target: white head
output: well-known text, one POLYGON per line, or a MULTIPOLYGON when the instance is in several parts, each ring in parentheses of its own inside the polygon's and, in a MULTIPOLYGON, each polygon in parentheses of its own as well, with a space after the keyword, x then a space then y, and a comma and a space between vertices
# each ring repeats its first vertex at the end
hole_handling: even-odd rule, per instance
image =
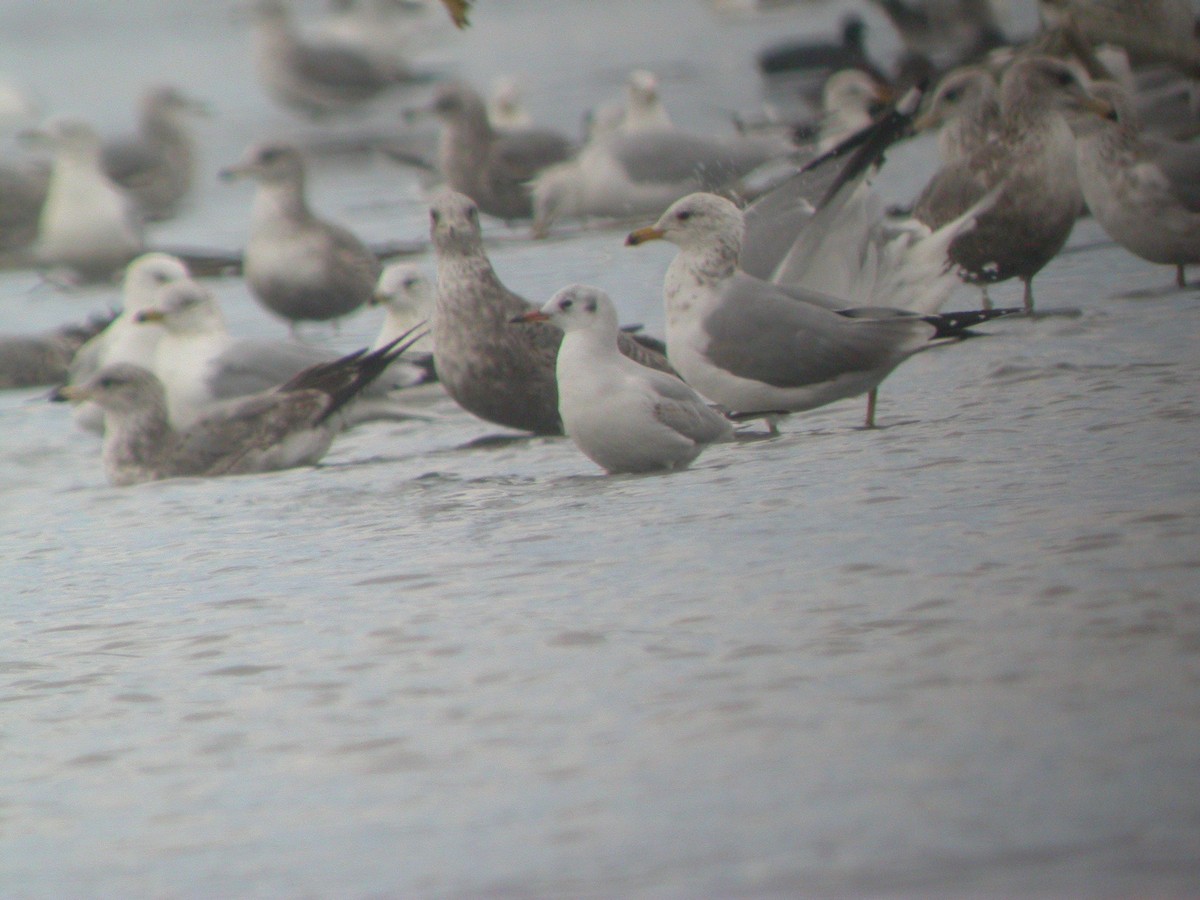
POLYGON ((122 294, 124 311, 133 315, 156 305, 165 286, 190 278, 190 273, 181 259, 165 253, 153 252, 137 257, 126 268, 122 294))
POLYGON ((592 331, 615 342, 618 331, 618 319, 616 310, 609 296, 602 289, 578 283, 562 288, 551 297, 541 309, 540 314, 531 314, 534 321, 550 321, 567 333, 579 331, 592 331))
POLYGON ((822 94, 822 104, 825 114, 859 114, 869 116, 878 105, 888 102, 892 97, 891 90, 860 69, 846 69, 834 73, 825 83, 822 94))
POLYGON ((730 255, 735 262, 740 252, 744 229, 743 213, 731 201, 710 193, 694 193, 684 197, 672 204, 653 226, 636 230, 627 236, 626 245, 636 245, 652 240, 665 240, 675 244, 682 250, 705 253, 716 250, 723 256, 730 255))
POLYGON ((156 305, 137 314, 135 318, 137 322, 160 322, 171 334, 205 334, 225 331, 224 319, 213 295, 207 288, 195 280, 188 278, 165 286, 161 291, 156 305))
POLYGON ((431 314, 435 298, 435 291, 432 283, 418 266, 410 263, 393 263, 383 269, 370 302, 374 305, 380 305, 394 313, 413 314, 421 318, 431 314))

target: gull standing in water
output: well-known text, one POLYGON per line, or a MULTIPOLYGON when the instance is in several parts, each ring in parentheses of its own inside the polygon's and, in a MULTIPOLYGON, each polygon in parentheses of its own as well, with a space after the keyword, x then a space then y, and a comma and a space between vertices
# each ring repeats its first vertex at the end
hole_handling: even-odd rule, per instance
POLYGON ((135 135, 105 143, 103 147, 103 165, 109 177, 132 195, 146 218, 150 220, 168 219, 175 214, 193 186, 196 159, 194 140, 188 128, 188 119, 208 114, 206 107, 171 86, 157 86, 148 90, 141 100, 138 130, 135 135))
POLYGON ((315 464, 325 455, 340 427, 332 415, 363 390, 408 347, 400 338, 394 343, 370 353, 364 350, 312 367, 274 389, 226 403, 181 430, 171 425, 164 389, 158 378, 145 368, 125 363, 105 367, 83 384, 60 388, 54 399, 95 402, 105 410, 106 426, 102 456, 109 481, 118 486, 184 476, 206 477, 264 472, 315 464))
MULTIPOLYGON (((435 364, 440 381, 458 404, 478 417, 511 428, 542 434, 562 434, 555 377, 556 356, 562 333, 554 327, 512 327, 510 319, 536 309, 531 303, 507 289, 497 276, 484 250, 477 206, 467 196, 447 190, 435 198, 430 210, 432 238, 437 259, 438 286, 433 328, 435 364)), ((619 339, 621 352, 640 363, 670 371, 666 359, 624 334, 619 339)))
POLYGON ((1176 286, 1186 288, 1185 265, 1200 263, 1200 145, 1140 136, 1136 114, 1129 97, 1116 83, 1097 83, 1091 92, 1114 105, 1117 118, 1075 117, 1070 121, 1075 133, 1079 181, 1088 207, 1109 236, 1134 254, 1151 262, 1176 266, 1176 286))
POLYGON ((547 129, 527 128, 498 131, 489 123, 485 102, 478 93, 463 82, 449 82, 438 85, 429 109, 442 123, 438 154, 439 170, 450 188, 471 198, 484 213, 509 221, 532 217, 533 209, 528 182, 546 167, 564 161, 573 155, 575 149, 566 137, 547 129))
MULTIPOLYGON (((693 388, 740 417, 767 417, 773 432, 775 415, 805 410, 871 391, 901 362, 943 338, 960 337, 971 326, 1014 310, 1001 310, 926 316, 886 307, 845 308, 846 302, 814 291, 765 282, 737 269, 744 229, 742 212, 728 200, 709 194, 692 194, 672 204, 655 225, 633 231, 626 240, 631 246, 663 238, 680 248, 664 279, 668 353, 673 365, 693 388)), ((867 427, 874 426, 874 403, 868 403, 867 427)))
POLYGON ((515 317, 514 322, 550 322, 564 331, 556 362, 559 410, 565 431, 584 454, 610 473, 640 472, 687 467, 709 443, 732 439, 732 426, 678 377, 633 362, 618 351, 619 330, 617 314, 609 295, 596 288, 577 284, 561 289, 542 308, 515 317))
POLYGON ((1059 252, 1069 236, 1083 203, 1076 173, 1074 137, 1063 113, 1087 111, 1107 117, 1113 111, 1109 103, 1089 95, 1073 67, 1052 57, 1034 56, 1013 61, 1001 80, 999 98, 1001 114, 1000 130, 996 140, 985 143, 968 156, 941 168, 920 195, 914 208, 914 217, 935 229, 958 217, 999 185, 1001 193, 992 207, 978 216, 975 228, 953 240, 949 256, 967 282, 985 285, 1017 277, 1025 284, 1024 302, 1027 312, 1033 310, 1032 278, 1059 252))
POLYGON ((64 268, 86 279, 104 278, 123 266, 143 249, 141 217, 133 200, 107 176, 102 167, 100 138, 91 126, 81 120, 64 118, 55 120, 35 134, 49 140, 56 150, 45 202, 41 211, 34 251, 40 263, 53 268, 64 268))
POLYGON ((334 320, 355 311, 371 297, 380 273, 380 264, 372 252, 349 230, 320 218, 310 210, 305 193, 305 172, 300 153, 291 146, 276 144, 252 145, 241 162, 222 171, 225 179, 254 178, 258 184, 252 212, 251 231, 245 252, 245 278, 256 298, 271 312, 287 320, 294 332, 297 322, 334 320))

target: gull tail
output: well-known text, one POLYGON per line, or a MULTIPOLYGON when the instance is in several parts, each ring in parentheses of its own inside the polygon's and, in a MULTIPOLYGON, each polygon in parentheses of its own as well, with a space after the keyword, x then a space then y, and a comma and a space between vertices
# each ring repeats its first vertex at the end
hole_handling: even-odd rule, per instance
POLYGON ((923 316, 923 320, 933 325, 937 330, 932 339, 947 338, 964 338, 972 336, 971 328, 982 323, 998 318, 1025 314, 1025 310, 1020 307, 954 312, 937 315, 923 316))
POLYGON ((410 347, 426 334, 425 323, 421 322, 387 344, 372 352, 361 349, 335 360, 307 368, 280 387, 278 391, 316 390, 328 395, 331 401, 316 424, 326 420, 377 378, 410 347))

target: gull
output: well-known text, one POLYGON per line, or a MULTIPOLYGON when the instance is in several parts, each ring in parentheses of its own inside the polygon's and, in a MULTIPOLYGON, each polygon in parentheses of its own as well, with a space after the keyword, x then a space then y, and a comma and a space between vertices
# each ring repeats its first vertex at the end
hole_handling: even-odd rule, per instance
POLYGON ((0 390, 60 384, 66 379, 69 367, 79 348, 106 328, 111 320, 105 317, 97 317, 86 322, 68 324, 52 330, 35 334, 0 334, 0 390))
MULTIPOLYGON (((177 427, 186 427, 222 401, 259 392, 283 382, 305 368, 335 358, 330 351, 291 341, 236 338, 229 333, 219 306, 210 291, 201 283, 188 279, 164 287, 155 306, 141 311, 135 318, 140 323, 160 323, 164 332, 157 345, 152 369, 164 385, 171 422, 177 427)), ((340 415, 348 426, 380 418, 405 418, 405 414, 393 392, 428 380, 424 367, 411 365, 405 360, 398 360, 340 415)))
POLYGON ((543 307, 514 317, 513 322, 550 322, 564 331, 556 362, 559 413, 566 433, 583 453, 609 473, 633 473, 684 468, 710 443, 732 439, 732 425, 685 383, 673 375, 643 366, 622 355, 617 347, 620 333, 616 311, 609 296, 600 289, 575 283, 558 291, 543 307))
POLYGON ((487 113, 490 124, 499 131, 531 127, 534 123, 532 116, 524 104, 522 82, 516 75, 500 75, 493 80, 487 104, 487 113))
POLYGON ((1089 95, 1072 66, 1050 57, 1032 56, 1013 61, 1001 79, 999 98, 1001 114, 999 134, 962 159, 942 167, 923 190, 914 207, 914 217, 935 229, 958 217, 1000 184, 1000 194, 992 208, 978 216, 975 228, 957 238, 950 246, 950 257, 965 281, 985 285, 1017 277, 1024 283, 1025 310, 1033 311, 1032 278, 1063 248, 1083 204, 1075 168, 1075 142, 1063 112, 1087 111, 1105 117, 1113 112, 1109 103, 1089 95))
POLYGON ((257 0, 253 7, 253 53, 258 77, 270 96, 284 105, 315 118, 319 118, 354 110, 388 90, 405 83, 410 83, 419 77, 397 60, 385 66, 370 55, 337 43, 304 40, 297 32, 285 5, 277 0, 257 0))
POLYGON ((571 142, 563 136, 547 129, 529 128, 498 131, 489 123, 485 103, 479 94, 463 82, 452 81, 437 85, 429 111, 436 115, 442 123, 438 152, 438 167, 448 187, 473 199, 481 211, 508 221, 532 217, 533 209, 527 182, 545 168, 568 159, 575 152, 571 142))
MULTIPOLYGON (((182 260, 165 253, 153 252, 141 256, 132 261, 126 269, 122 290, 122 310, 108 327, 84 344, 72 358, 66 382, 72 385, 87 380, 103 367, 121 362, 149 368, 153 366, 158 343, 164 332, 161 325, 139 322, 138 317, 141 312, 154 306, 165 286, 189 279, 190 273, 182 260)), ((94 403, 81 403, 74 408, 74 420, 82 428, 99 434, 103 429, 103 412, 94 403)))
POLYGON ((39 222, 49 186, 50 168, 39 161, 7 160, 0 164, 0 252, 20 251, 28 247, 36 240, 39 222))
POLYGON ((147 90, 140 101, 140 115, 137 134, 104 143, 102 151, 103 165, 108 176, 132 196, 148 220, 163 220, 175 214, 193 186, 195 165, 194 139, 188 128, 188 119, 208 113, 204 106, 172 86, 156 86, 147 90))
MULTIPOLYGON (((732 202, 714 195, 699 193, 681 199, 667 209, 655 225, 633 231, 625 241, 631 246, 663 238, 680 248, 664 279, 668 355, 676 369, 695 390, 739 417, 766 417, 774 433, 776 415, 805 410, 874 390, 899 363, 944 338, 961 336, 969 326, 1014 311, 1000 310, 929 316, 883 307, 850 308, 840 299, 809 290, 771 283, 737 270, 744 228, 743 214, 732 202)), ((874 403, 868 403, 867 426, 874 426, 874 403)))
POLYGON ((997 139, 1000 131, 1000 110, 997 98, 998 87, 992 72, 981 66, 965 66, 951 71, 941 78, 925 106, 924 110, 914 123, 914 128, 919 131, 937 128, 937 141, 940 160, 943 166, 958 163, 997 139))
MULTIPOLYGON (((438 289, 433 325, 435 364, 439 379, 456 403, 476 416, 507 427, 542 434, 562 434, 554 372, 561 331, 551 327, 512 327, 509 320, 536 307, 506 288, 496 274, 483 247, 477 205, 464 195, 446 190, 436 197, 430 208, 431 234, 437 260, 438 289)), ((669 371, 666 360, 624 333, 619 339, 621 352, 640 363, 669 371)))
POLYGON ((1184 265, 1200 262, 1200 147, 1190 143, 1140 136, 1137 118, 1128 95, 1116 83, 1096 83, 1091 92, 1112 105, 1116 112, 1115 120, 1091 116, 1070 119, 1076 134, 1076 156, 1080 185, 1089 209, 1110 237, 1136 255, 1151 262, 1176 266, 1176 286, 1186 287, 1184 265))
POLYGON ((1045 26, 1050 27, 1067 23, 1079 30, 1087 41, 1094 45, 1109 43, 1125 48, 1133 64, 1168 63, 1193 78, 1200 74, 1200 45, 1195 28, 1195 11, 1190 0, 1040 0, 1039 7, 1045 26))
POLYGON ((245 251, 244 275, 255 297, 269 311, 287 320, 293 331, 299 321, 335 319, 353 312, 370 298, 380 273, 380 264, 372 252, 349 230, 316 216, 309 207, 305 194, 305 172, 302 157, 293 146, 269 143, 251 146, 240 163, 223 169, 223 179, 253 178, 258 184, 252 211, 250 236, 245 251))
MULTIPOLYGON (((392 263, 384 268, 369 304, 383 308, 385 316, 381 329, 371 349, 376 349, 399 335, 410 331, 418 324, 432 320, 436 301, 436 288, 419 266, 411 263, 392 263)), ((432 333, 417 338, 411 346, 412 353, 432 353, 434 348, 432 333)))
POLYGON ((78 119, 60 117, 34 134, 50 141, 56 151, 46 197, 40 214, 34 251, 39 262, 50 267, 66 269, 85 279, 104 278, 127 263, 143 249, 141 221, 134 201, 106 175, 102 168, 100 138, 91 126, 78 119))
POLYGON ((183 476, 206 477, 264 472, 315 464, 326 454, 340 427, 332 415, 363 390, 408 347, 402 338, 372 353, 363 350, 308 368, 275 389, 225 403, 183 429, 171 425, 163 383, 151 371, 133 364, 120 363, 103 368, 84 384, 62 387, 54 399, 95 402, 105 410, 106 425, 102 456, 108 479, 115 487, 183 476))
POLYGON ((813 42, 790 41, 769 47, 758 54, 758 66, 763 73, 768 75, 786 72, 819 72, 826 76, 836 71, 849 68, 858 68, 878 74, 870 60, 865 47, 866 26, 861 16, 853 13, 845 15, 841 22, 840 40, 836 43, 827 41, 813 42))

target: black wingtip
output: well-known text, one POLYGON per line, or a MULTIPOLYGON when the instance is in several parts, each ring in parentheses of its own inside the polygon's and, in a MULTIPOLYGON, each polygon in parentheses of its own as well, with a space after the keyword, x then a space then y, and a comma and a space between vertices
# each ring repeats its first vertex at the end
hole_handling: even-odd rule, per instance
POLYGON ((1024 307, 1001 308, 961 311, 923 317, 925 321, 933 325, 937 330, 933 338, 966 337, 971 335, 970 329, 975 326, 994 319, 1026 314, 1024 307))

